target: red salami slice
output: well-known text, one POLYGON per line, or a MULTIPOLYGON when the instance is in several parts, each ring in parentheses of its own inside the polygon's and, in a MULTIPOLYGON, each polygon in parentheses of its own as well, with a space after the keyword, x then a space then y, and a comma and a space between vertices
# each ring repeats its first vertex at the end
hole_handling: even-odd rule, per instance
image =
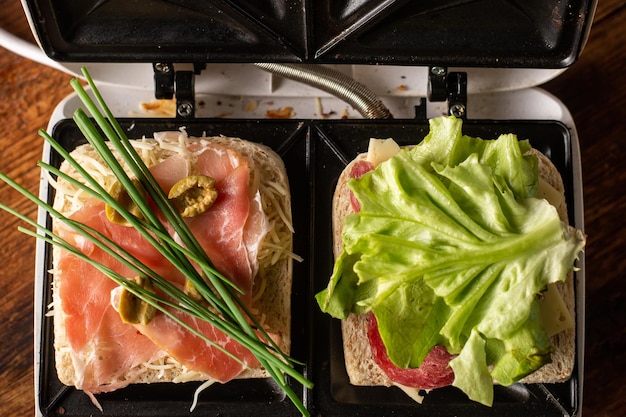
MULTIPOLYGON (((454 372, 448 365, 453 356, 443 346, 435 346, 424 359, 421 368, 399 368, 389 358, 385 347, 379 333, 375 315, 369 314, 368 336, 374 360, 390 379, 399 384, 409 387, 423 389, 431 389, 443 387, 452 384, 454 377, 454 372)), ((366 160, 360 160, 355 163, 350 172, 350 178, 359 178, 366 173, 374 169, 374 165, 366 160)), ((360 211, 360 203, 350 191, 351 206, 354 212, 360 211)))
MULTIPOLYGON (((366 173, 374 169, 374 165, 366 160, 360 160, 355 162, 351 169, 350 173, 350 177, 358 179, 359 178, 366 173)), ((360 211, 360 204, 351 191, 350 192, 350 198, 353 211, 356 212, 360 211)))
POLYGON ((393 364, 387 355, 386 349, 378 331, 377 323, 374 314, 369 315, 368 335, 374 360, 391 380, 402 385, 414 388, 425 389, 431 389, 438 388, 450 385, 454 380, 454 373, 448 362, 455 356, 447 352, 445 348, 441 346, 435 346, 426 357, 419 368, 400 368, 393 364))

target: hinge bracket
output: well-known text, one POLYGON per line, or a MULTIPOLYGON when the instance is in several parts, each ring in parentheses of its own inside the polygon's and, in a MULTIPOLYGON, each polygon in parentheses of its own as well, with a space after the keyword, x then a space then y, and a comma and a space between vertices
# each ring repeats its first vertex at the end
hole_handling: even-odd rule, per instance
POLYGON ((463 72, 448 72, 447 67, 437 66, 433 66, 428 68, 428 100, 435 102, 447 101, 448 105, 448 114, 465 120, 467 116, 467 73, 463 72))
POLYGON ((170 99, 175 98, 176 102, 176 118, 187 119, 195 118, 195 75, 200 73, 204 67, 202 64, 194 64, 194 71, 182 70, 176 71, 173 63, 154 63, 153 65, 155 88, 155 99, 170 99))

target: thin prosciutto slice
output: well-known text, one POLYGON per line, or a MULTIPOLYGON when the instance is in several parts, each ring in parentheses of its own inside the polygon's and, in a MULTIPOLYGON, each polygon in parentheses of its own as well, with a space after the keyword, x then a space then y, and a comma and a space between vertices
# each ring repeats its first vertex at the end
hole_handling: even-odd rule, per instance
MULTIPOLYGON (((120 383, 117 379, 131 368, 143 363, 155 360, 167 353, 192 370, 204 373, 217 380, 225 382, 237 376, 246 366, 257 366, 258 362, 250 352, 208 323, 173 313, 240 359, 240 363, 188 331, 161 312, 146 326, 123 324, 110 301, 118 285, 91 266, 64 251, 57 265, 57 281, 69 342, 76 361, 81 357, 89 357, 83 363, 74 363, 77 370, 77 387, 91 393, 107 391, 127 385, 132 379, 120 383)), ((266 229, 266 221, 256 194, 249 189, 250 168, 246 159, 235 152, 216 144, 209 144, 207 149, 198 155, 197 170, 202 174, 215 178, 219 197, 210 210, 186 222, 218 270, 244 291, 243 301, 249 300, 257 268, 256 251, 266 229)), ((106 219, 103 203, 90 201, 71 216, 115 241, 160 275, 180 286, 184 285, 184 277, 168 262, 134 229, 112 224, 106 219)), ((136 275, 83 237, 62 226, 62 237, 93 259, 130 278, 136 275)), ((186 160, 179 156, 174 156, 151 168, 156 180, 167 194, 172 185, 189 174, 186 160)))
MULTIPOLYGON (((258 191, 252 194, 249 186, 251 169, 246 158, 231 149, 216 143, 204 144, 201 152, 197 157, 196 169, 198 174, 209 176, 214 179, 218 195, 217 199, 210 209, 199 215, 185 220, 188 225, 216 268, 243 291, 242 299, 247 303, 251 298, 253 279, 258 271, 257 253, 259 245, 268 230, 267 221, 261 207, 258 191)), ((156 180, 167 194, 174 184, 188 175, 184 157, 174 155, 151 169, 156 180)))
POLYGON ((166 191, 169 191, 173 185, 181 179, 187 177, 189 174, 188 160, 180 155, 173 155, 162 162, 150 168, 152 174, 161 188, 166 191))
POLYGON ((204 158, 198 160, 200 172, 216 179, 216 187, 218 191, 218 197, 211 209, 189 220, 188 223, 191 229, 201 231, 195 235, 217 269, 226 275, 249 297, 252 289, 252 282, 250 278, 255 272, 255 259, 251 259, 248 255, 245 239, 244 230, 250 212, 251 204, 247 189, 250 173, 249 167, 245 163, 233 168, 228 175, 220 179, 212 175, 216 167, 210 162, 216 154, 208 151, 202 155, 210 154, 212 159, 204 158), (205 226, 220 224, 218 228, 205 226))
MULTIPOLYGON (((110 306, 110 292, 118 286, 94 267, 75 256, 64 252, 56 266, 56 283, 61 301, 61 307, 65 315, 65 326, 68 342, 73 353, 72 358, 76 374, 75 386, 88 392, 98 392, 116 389, 127 384, 119 382, 118 378, 142 363, 156 360, 163 355, 160 349, 133 328, 122 323, 117 312, 110 306)), ((69 229, 61 228, 59 232, 60 236, 79 249, 91 259, 107 266, 121 275, 132 277, 132 272, 98 247, 69 229)), ((97 230, 104 235, 112 237, 119 233, 118 227, 108 222, 103 212, 104 205, 91 201, 72 217, 97 230)), ((142 253, 147 248, 148 243, 136 234, 132 236, 126 236, 125 243, 130 252, 142 253)), ((148 251, 143 260, 158 270, 158 256, 152 251, 148 251)))
POLYGON ((204 373, 221 382, 226 382, 236 377, 243 369, 242 364, 252 367, 258 366, 258 361, 250 351, 208 323, 191 317, 173 309, 169 309, 170 313, 199 331, 211 340, 238 358, 242 363, 240 363, 214 346, 185 329, 172 318, 164 314, 159 314, 147 325, 134 325, 139 331, 180 363, 191 365, 193 370, 204 373))

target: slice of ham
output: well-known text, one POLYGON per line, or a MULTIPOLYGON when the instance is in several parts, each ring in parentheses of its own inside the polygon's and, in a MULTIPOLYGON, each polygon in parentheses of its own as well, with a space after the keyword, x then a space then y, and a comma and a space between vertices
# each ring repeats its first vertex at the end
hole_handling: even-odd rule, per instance
POLYGON ((188 160, 181 155, 176 154, 157 164, 150 168, 152 174, 161 188, 168 193, 175 183, 183 178, 187 177, 189 174, 188 160))
POLYGON ((427 355, 419 368, 401 368, 395 365, 389 358, 385 347, 379 333, 375 316, 370 313, 368 324, 368 336, 374 360, 377 364, 393 382, 409 387, 421 389, 432 389, 439 388, 450 385, 454 380, 454 373, 448 362, 455 356, 447 352, 445 348, 441 346, 435 346, 427 355))
MULTIPOLYGON (((215 180, 215 186, 219 195, 209 210, 185 221, 217 270, 223 274, 243 291, 242 299, 246 302, 250 301, 254 275, 258 272, 257 249, 268 230, 266 218, 258 201, 258 192, 252 194, 249 186, 251 171, 248 160, 235 151, 217 143, 208 143, 203 146, 202 151, 197 157, 196 168, 198 174, 209 176, 215 180)), ((188 175, 184 158, 175 156, 150 169, 162 188, 167 193, 174 184, 188 175)))
MULTIPOLYGON (((199 337, 191 333, 170 317, 164 314, 159 314, 146 325, 134 325, 138 330, 177 361, 186 365, 193 364, 193 370, 207 374, 221 383, 227 382, 240 374, 243 369, 242 364, 199 337)), ((258 361, 250 351, 205 321, 193 318, 177 310, 169 309, 172 314, 200 332, 238 358, 247 366, 254 367, 259 365, 258 361)))
MULTIPOLYGON (((120 382, 119 378, 142 363, 154 361, 163 355, 160 349, 133 328, 122 323, 117 312, 110 306, 110 293, 118 285, 94 267, 71 254, 63 252, 56 267, 55 283, 58 287, 62 310, 65 314, 65 329, 69 345, 73 353, 72 358, 76 374, 75 385, 80 389, 94 393, 112 390, 128 384, 124 382, 120 382)), ((65 228, 60 228, 59 235, 84 252, 90 258, 125 276, 134 276, 130 270, 86 239, 65 228)), ((72 217, 108 236, 115 235, 116 227, 112 227, 113 233, 107 227, 108 221, 103 213, 104 205, 91 201, 72 217)), ((147 242, 135 234, 134 239, 127 238, 127 246, 130 251, 141 252, 146 248, 147 242)), ((157 257, 152 250, 144 260, 156 268, 157 257)))
POLYGON ((224 274, 244 292, 246 301, 251 298, 252 280, 256 272, 256 257, 249 256, 246 244, 244 230, 250 214, 251 207, 251 197, 248 190, 248 184, 250 177, 250 167, 244 158, 236 155, 234 151, 215 145, 204 151, 198 158, 197 167, 200 174, 209 176, 215 180, 218 193, 217 199, 211 208, 204 213, 192 218, 187 221, 191 229, 201 231, 195 235, 217 269, 224 274), (206 227, 206 225, 220 225, 217 227, 206 227))
MULTIPOLYGON (((100 328, 101 318, 110 307, 110 291, 118 285, 94 267, 72 255, 62 251, 57 267, 57 283, 64 313, 68 316, 66 320, 66 333, 71 347, 77 352, 83 349, 88 341, 92 340, 100 328)), ((134 229, 111 223, 106 217, 103 203, 95 200, 89 200, 80 210, 73 214, 71 218, 97 231, 112 240, 139 259, 152 270, 181 285, 185 282, 182 274, 178 270, 173 270, 161 254, 156 251, 149 242, 134 229)), ((81 251, 91 259, 108 267, 123 276, 133 278, 136 274, 90 241, 63 225, 59 230, 59 236, 81 251)))
MULTIPOLYGON (((56 277, 69 343, 75 358, 88 358, 82 363, 76 363, 77 387, 91 393, 103 392, 122 387, 132 382, 132 378, 122 382, 116 380, 134 366, 157 359, 167 353, 192 370, 204 373, 224 383, 237 376, 247 365, 254 366, 259 364, 250 352, 208 323, 187 318, 188 323, 241 359, 240 363, 186 330, 165 315, 159 313, 148 326, 134 326, 123 323, 111 303, 111 292, 118 288, 114 282, 91 266, 66 252, 62 252, 56 268, 56 277)), ((257 195, 249 189, 250 168, 245 158, 223 146, 210 144, 198 157, 197 170, 216 179, 219 197, 215 204, 206 212, 186 222, 219 271, 245 291, 244 302, 250 299, 254 276, 258 268, 256 249, 268 229, 262 225, 266 223, 257 195)), ((181 286, 185 283, 184 277, 135 230, 110 223, 104 213, 104 204, 94 201, 88 202, 70 217, 93 228, 116 242, 160 275, 181 286)), ((136 275, 86 239, 65 227, 61 227, 62 237, 90 257, 128 278, 136 275)), ((189 175, 187 163, 183 157, 174 156, 151 168, 152 174, 166 193, 179 180, 189 175)))

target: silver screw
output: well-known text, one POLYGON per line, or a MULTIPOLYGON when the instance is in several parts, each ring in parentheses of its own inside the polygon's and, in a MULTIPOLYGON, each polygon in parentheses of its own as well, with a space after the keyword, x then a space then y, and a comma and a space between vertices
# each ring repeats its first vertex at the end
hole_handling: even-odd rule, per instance
POLYGON ((450 107, 449 111, 450 115, 451 115, 458 118, 462 117, 465 115, 466 109, 465 105, 461 104, 454 104, 454 105, 450 107))
POLYGON ((177 105, 177 112, 179 116, 183 117, 187 117, 191 115, 193 111, 193 107, 190 103, 186 102, 184 102, 177 105))
POLYGON ((431 69, 431 73, 436 76, 441 76, 445 74, 446 73, 446 69, 447 68, 438 66, 436 67, 432 67, 431 69))
POLYGON ((171 68, 169 64, 165 63, 157 63, 155 64, 155 68, 158 72, 162 73, 166 73, 171 72, 171 68))

